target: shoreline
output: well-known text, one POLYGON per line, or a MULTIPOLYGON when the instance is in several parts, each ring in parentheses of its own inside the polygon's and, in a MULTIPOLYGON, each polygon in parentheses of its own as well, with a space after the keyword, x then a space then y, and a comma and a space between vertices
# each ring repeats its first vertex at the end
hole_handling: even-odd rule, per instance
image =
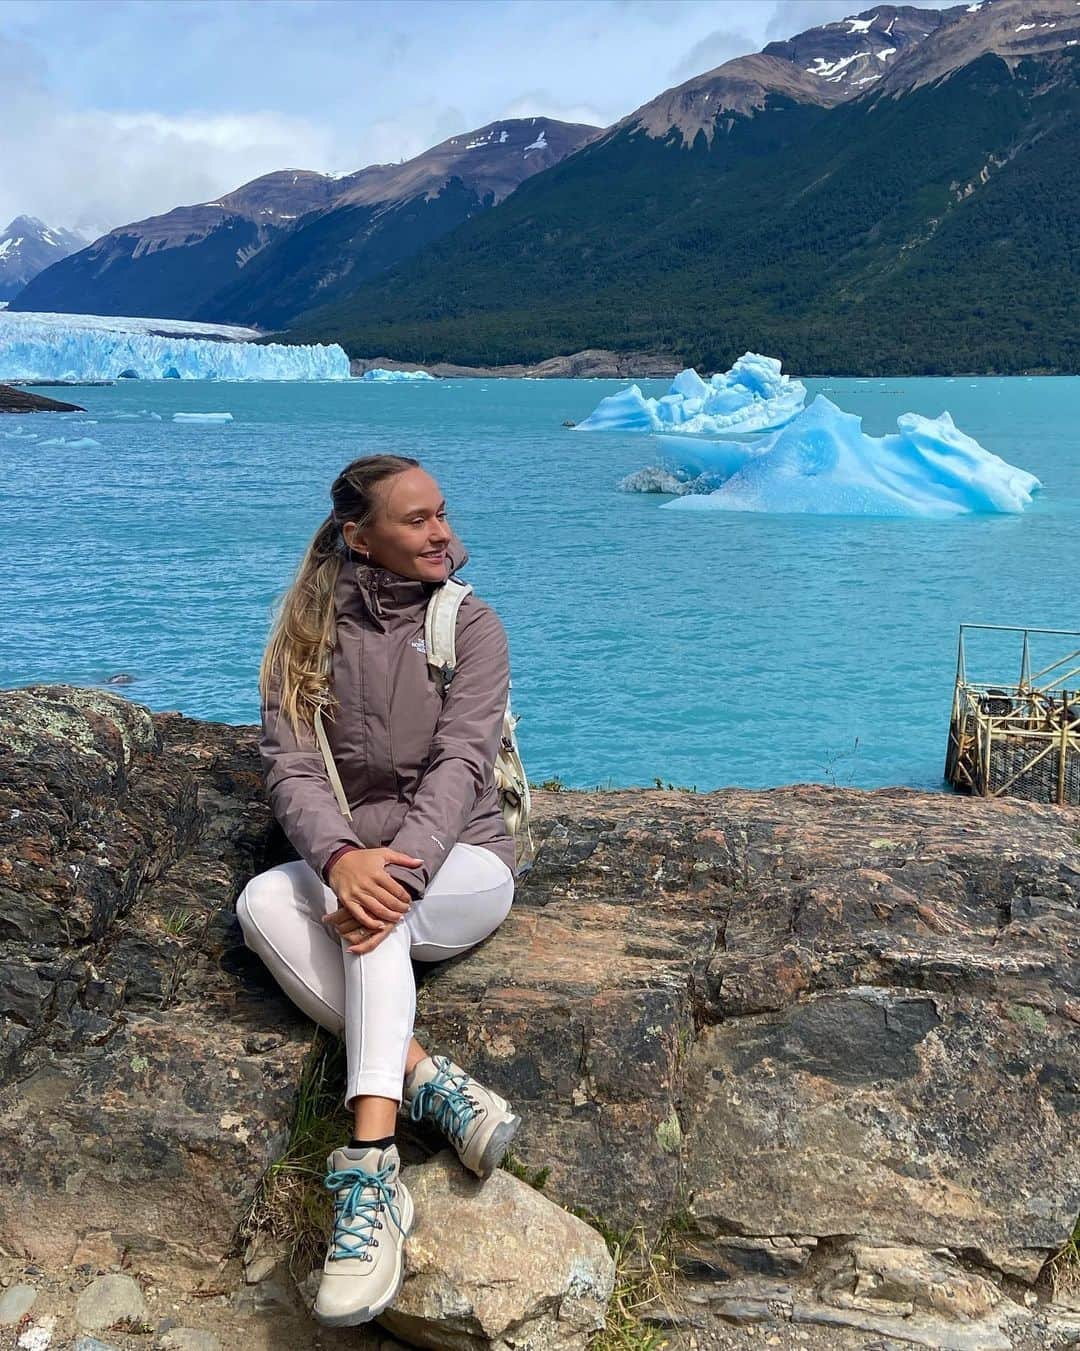
POLYGON ((0 414, 13 414, 43 412, 83 412, 88 411, 81 406, 64 402, 44 396, 30 393, 23 389, 0 383, 0 414))
POLYGON ((675 357, 652 353, 620 353, 607 349, 587 349, 568 355, 550 357, 536 363, 512 363, 504 365, 471 367, 450 362, 416 363, 386 357, 350 358, 350 373, 353 378, 362 377, 367 370, 411 371, 423 369, 436 378, 577 379, 672 378, 686 367, 686 363, 675 357))
MULTIPOLYGON (((494 366, 468 366, 442 361, 428 363, 383 357, 350 357, 350 374, 352 379, 361 378, 366 371, 374 369, 409 371, 423 370, 438 379, 476 378, 485 379, 668 379, 691 367, 691 363, 662 354, 620 353, 607 349, 587 349, 568 355, 550 357, 535 363, 512 363, 494 366)), ((883 380, 983 380, 1078 379, 1080 372, 1038 371, 1015 373, 952 371, 938 373, 865 375, 856 373, 799 373, 792 378, 817 381, 838 380, 878 381, 883 380)))

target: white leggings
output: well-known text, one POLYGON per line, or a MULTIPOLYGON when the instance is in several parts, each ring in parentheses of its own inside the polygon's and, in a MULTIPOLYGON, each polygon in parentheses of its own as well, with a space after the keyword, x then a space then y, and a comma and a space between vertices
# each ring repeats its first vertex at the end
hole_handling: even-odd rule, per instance
POLYGON ((455 845, 423 895, 372 952, 353 955, 321 919, 339 908, 337 898, 305 861, 296 861, 276 867, 251 879, 237 901, 237 913, 247 946, 263 960, 286 995, 316 1022, 336 1033, 345 1032, 347 1060, 347 1101, 360 1094, 401 1100, 406 1056, 413 1030, 416 994, 411 961, 435 962, 464 952, 492 933, 508 914, 514 894, 514 877, 505 863, 484 847, 460 843, 455 845))

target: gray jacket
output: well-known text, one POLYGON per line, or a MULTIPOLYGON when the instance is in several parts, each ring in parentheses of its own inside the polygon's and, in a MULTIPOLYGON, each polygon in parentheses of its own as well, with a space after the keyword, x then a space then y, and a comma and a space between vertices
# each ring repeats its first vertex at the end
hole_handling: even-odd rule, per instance
MULTIPOLYGON (((339 809, 313 732, 297 737, 273 692, 263 707, 260 749, 273 811, 295 848, 321 877, 326 863, 343 845, 390 846, 424 862, 414 869, 390 864, 389 871, 417 897, 422 894, 456 842, 486 846, 514 870, 514 846, 502 819, 493 777, 508 692, 509 668, 506 634, 494 610, 470 593, 462 603, 457 626, 457 669, 445 696, 440 694, 424 648, 424 619, 432 586, 352 559, 342 565, 335 592, 337 636, 332 668, 336 704, 325 726, 352 813, 348 822, 339 809)), ((454 537, 449 549, 451 574, 468 560, 463 545, 454 537)))

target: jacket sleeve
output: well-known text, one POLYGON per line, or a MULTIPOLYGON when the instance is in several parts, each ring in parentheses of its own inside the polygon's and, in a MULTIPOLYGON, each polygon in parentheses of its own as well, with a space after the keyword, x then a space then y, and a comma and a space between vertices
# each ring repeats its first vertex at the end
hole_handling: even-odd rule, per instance
POLYGON ((364 847, 339 809, 313 731, 298 737, 289 719, 280 709, 278 690, 275 685, 263 705, 260 750, 272 811, 296 850, 322 878, 325 866, 333 854, 346 845, 364 847))
POLYGON ((457 668, 444 699, 431 745, 430 757, 408 813, 390 847, 423 861, 417 868, 394 864, 387 865, 387 871, 417 896, 422 895, 465 828, 484 789, 491 780, 501 737, 509 686, 509 658, 504 628, 495 613, 484 605, 467 621, 463 610, 457 636, 457 668))

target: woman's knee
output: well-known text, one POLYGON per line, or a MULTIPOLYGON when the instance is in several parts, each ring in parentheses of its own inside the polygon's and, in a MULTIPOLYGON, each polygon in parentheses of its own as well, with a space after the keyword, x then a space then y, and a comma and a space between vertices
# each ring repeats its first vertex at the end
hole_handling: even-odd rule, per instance
POLYGON ((298 869, 307 869, 307 865, 300 861, 278 866, 255 876, 246 885, 236 902, 237 916, 248 947, 256 946, 252 940, 264 936, 297 910, 304 880, 298 869))
POLYGON ((510 912, 514 895, 514 880, 510 869, 494 855, 477 847, 472 855, 468 846, 457 845, 451 857, 422 898, 415 904, 407 919, 412 942, 412 955, 415 960, 429 962, 460 954, 482 941, 498 928, 510 912))
POLYGON ((486 847, 458 842, 454 845, 442 866, 433 878, 426 894, 498 893, 502 896, 508 889, 512 896, 514 888, 514 875, 505 862, 486 847))

